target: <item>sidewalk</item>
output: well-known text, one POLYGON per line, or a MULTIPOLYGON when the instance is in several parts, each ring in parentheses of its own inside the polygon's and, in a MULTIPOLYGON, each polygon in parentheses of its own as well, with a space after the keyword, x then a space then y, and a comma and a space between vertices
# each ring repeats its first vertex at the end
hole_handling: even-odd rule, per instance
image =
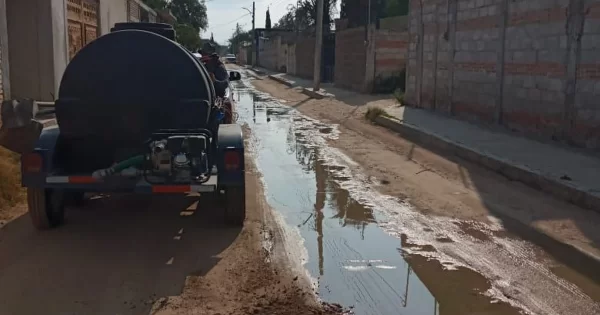
POLYGON ((406 135, 416 137, 421 141, 437 147, 451 150, 454 154, 500 173, 513 180, 519 181, 582 207, 600 211, 600 180, 597 175, 600 170, 600 158, 588 155, 578 150, 540 142, 504 132, 491 130, 463 121, 443 116, 424 110, 402 107, 386 108, 392 119, 380 117, 376 122, 406 135))
MULTIPOLYGON (((405 137, 422 144, 431 146, 439 150, 449 151, 453 154, 497 172, 513 180, 522 182, 532 187, 552 194, 559 198, 585 208, 600 211, 600 180, 597 175, 600 170, 600 159, 575 148, 569 148, 540 142, 507 132, 488 129, 463 121, 424 110, 395 106, 385 107, 390 117, 381 116, 376 119, 376 123, 400 133, 405 137)), ((311 87, 310 81, 283 74, 277 74, 263 70, 271 79, 291 87, 311 87)), ((335 97, 341 91, 330 84, 323 84, 323 94, 335 97)))

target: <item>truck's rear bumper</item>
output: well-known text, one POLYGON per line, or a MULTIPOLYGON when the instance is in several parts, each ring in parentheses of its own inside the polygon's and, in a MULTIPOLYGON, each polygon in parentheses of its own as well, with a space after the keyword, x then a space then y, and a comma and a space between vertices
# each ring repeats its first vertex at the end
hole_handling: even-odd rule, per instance
POLYGON ((130 178, 122 177, 108 178, 99 180, 90 176, 23 176, 23 187, 77 190, 92 192, 124 192, 147 193, 186 193, 193 192, 206 193, 215 192, 217 189, 217 176, 213 174, 208 181, 202 184, 152 184, 141 178, 130 178))

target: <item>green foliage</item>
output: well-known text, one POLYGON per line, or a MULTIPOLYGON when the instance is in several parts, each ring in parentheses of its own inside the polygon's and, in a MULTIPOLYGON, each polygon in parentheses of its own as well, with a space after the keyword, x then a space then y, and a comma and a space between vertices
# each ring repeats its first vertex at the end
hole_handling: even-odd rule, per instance
POLYGON ((380 75, 375 78, 373 86, 373 92, 379 94, 387 94, 396 92, 398 90, 405 91, 405 80, 406 72, 407 71, 403 70, 384 77, 380 75))
POLYGON ((195 27, 187 24, 178 24, 174 26, 176 33, 176 40, 185 47, 191 51, 196 51, 200 48, 202 43, 198 32, 195 27))
POLYGON ((251 31, 244 31, 238 22, 231 38, 228 40, 229 44, 229 51, 232 53, 237 53, 238 51, 239 46, 245 43, 253 42, 252 41, 252 36, 251 31))
MULTIPOLYGON (((316 0, 302 0, 298 6, 294 6, 292 5, 288 6, 287 12, 276 24, 276 28, 295 29, 297 24, 299 31, 306 30, 314 26, 315 26, 317 17, 316 0)), ((334 18, 335 13, 337 13, 336 5, 338 0, 323 0, 324 5, 323 18, 323 28, 326 33, 330 31, 334 18)))
POLYGON ((266 15, 265 28, 267 29, 271 29, 271 20, 269 8, 268 10, 267 8, 266 15))
POLYGON ((384 17, 401 16, 408 15, 409 7, 409 0, 387 0, 384 12, 384 17))
POLYGON ((390 116, 385 110, 379 107, 370 107, 367 110, 366 114, 365 112, 365 118, 372 121, 376 119, 377 117, 382 116, 390 116))
POLYGON ((274 27, 279 29, 283 29, 292 30, 296 29, 296 17, 295 19, 296 11, 296 7, 292 6, 288 8, 288 12, 283 16, 280 19, 275 25, 274 27))
POLYGON ((401 89, 397 89, 393 94, 397 101, 400 106, 404 106, 404 97, 405 95, 403 90, 401 89))
POLYGON ((144 0, 143 2, 151 8, 156 11, 166 9, 168 6, 168 2, 165 0, 144 0))
POLYGON ((205 31, 208 27, 208 23, 207 10, 204 1, 201 2, 197 0, 171 0, 168 5, 168 7, 171 11, 173 15, 177 18, 179 24, 185 24, 193 26, 198 32, 201 30, 205 31))

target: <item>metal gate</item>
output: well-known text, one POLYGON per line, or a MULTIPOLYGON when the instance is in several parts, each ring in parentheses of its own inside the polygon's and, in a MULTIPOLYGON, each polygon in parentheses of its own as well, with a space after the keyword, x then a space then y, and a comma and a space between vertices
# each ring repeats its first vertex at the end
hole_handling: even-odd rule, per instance
POLYGON ((333 82, 334 78, 335 58, 335 33, 330 33, 323 36, 321 67, 321 78, 322 82, 333 82))
POLYGON ((67 0, 68 39, 69 59, 73 58, 81 48, 97 38, 99 22, 98 9, 99 5, 97 0, 67 0))

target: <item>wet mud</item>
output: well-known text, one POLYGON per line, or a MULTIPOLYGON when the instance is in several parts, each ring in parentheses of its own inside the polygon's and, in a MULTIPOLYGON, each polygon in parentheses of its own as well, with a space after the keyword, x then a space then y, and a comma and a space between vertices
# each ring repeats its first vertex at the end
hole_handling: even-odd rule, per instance
MULTIPOLYGON (((268 202, 274 209, 282 214, 289 227, 297 230, 302 237, 307 253, 305 265, 313 279, 319 296, 326 301, 339 303, 357 314, 443 314, 447 315, 480 314, 520 314, 519 309, 485 294, 491 287, 490 281, 478 273, 465 267, 449 268, 437 260, 418 254, 412 254, 414 249, 436 252, 435 248, 412 243, 406 235, 392 236, 378 225, 379 214, 370 206, 367 200, 356 200, 346 187, 346 183, 357 180, 344 171, 348 166, 329 163, 322 153, 323 148, 312 140, 311 133, 316 133, 335 141, 337 131, 336 127, 326 125, 303 116, 265 94, 257 92, 246 82, 238 84, 237 91, 238 107, 241 123, 247 124, 252 130, 251 142, 255 149, 257 166, 262 174, 268 202)), ((456 223, 456 227, 478 239, 484 239, 488 235, 464 223, 456 223)), ((453 243, 452 238, 442 233, 435 238, 441 243, 453 243)), ((348 160, 350 168, 354 162, 348 160)))

